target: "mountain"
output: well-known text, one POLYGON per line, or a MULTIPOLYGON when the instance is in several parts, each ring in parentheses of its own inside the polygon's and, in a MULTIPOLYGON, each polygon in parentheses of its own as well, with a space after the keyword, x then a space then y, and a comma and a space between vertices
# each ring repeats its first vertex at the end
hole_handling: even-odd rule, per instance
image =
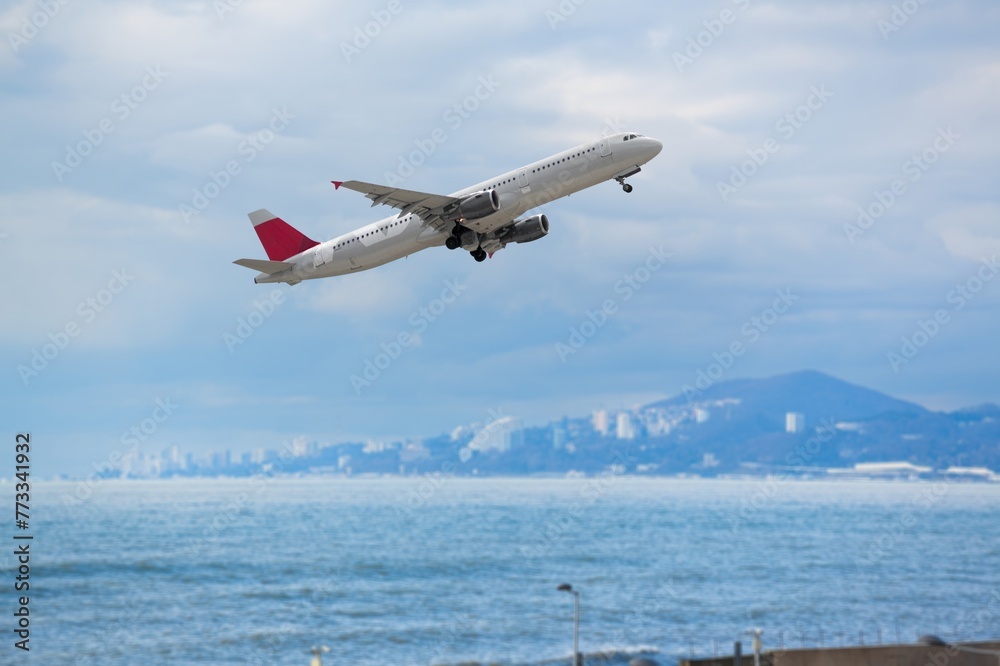
POLYGON ((688 386, 688 391, 672 398, 647 406, 649 408, 668 408, 694 403, 708 403, 729 399, 738 399, 744 410, 772 421, 784 423, 786 413, 794 412, 841 421, 862 420, 885 414, 923 415, 929 411, 914 403, 897 399, 876 391, 852 384, 817 371, 807 370, 763 379, 740 379, 714 383, 701 391, 696 384, 688 386))
POLYGON ((672 419, 677 424, 659 445, 670 449, 673 436, 686 444, 685 448, 712 454, 720 471, 731 471, 750 464, 781 466, 841 467, 866 462, 906 461, 941 469, 952 465, 1000 467, 1000 406, 985 405, 949 414, 933 412, 921 406, 814 371, 803 371, 762 379, 742 379, 686 388, 684 394, 641 408, 640 413, 684 414, 686 410, 702 413, 703 422, 672 419), (804 416, 801 432, 786 432, 786 416, 790 411, 804 416))
POLYGON ((265 469, 287 473, 305 471, 353 474, 504 475, 622 472, 641 474, 692 474, 709 475, 794 469, 806 473, 864 463, 901 461, 942 470, 951 466, 1000 468, 1000 405, 986 404, 945 414, 812 370, 759 379, 739 379, 712 383, 706 375, 695 384, 682 387, 679 395, 635 409, 561 419, 545 426, 522 428, 516 418, 502 417, 484 425, 460 426, 452 434, 400 442, 370 442, 308 447, 309 454, 278 457, 277 451, 262 465, 246 463, 223 470, 200 468, 176 471, 180 474, 253 474, 265 469))

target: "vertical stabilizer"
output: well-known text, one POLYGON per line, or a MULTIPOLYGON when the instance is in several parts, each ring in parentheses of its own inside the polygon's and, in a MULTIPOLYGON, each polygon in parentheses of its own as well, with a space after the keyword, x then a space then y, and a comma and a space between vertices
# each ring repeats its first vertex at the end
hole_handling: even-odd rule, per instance
POLYGON ((319 244, 304 235, 286 222, 265 209, 261 209, 248 214, 250 219, 267 255, 269 260, 281 262, 319 244))

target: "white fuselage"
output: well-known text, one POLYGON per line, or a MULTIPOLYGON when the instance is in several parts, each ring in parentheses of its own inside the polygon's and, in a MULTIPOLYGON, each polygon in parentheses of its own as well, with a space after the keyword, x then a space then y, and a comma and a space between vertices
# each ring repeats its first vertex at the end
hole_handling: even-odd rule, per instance
MULTIPOLYGON (((495 189, 500 199, 500 208, 489 216, 463 221, 463 226, 482 235, 506 227, 529 210, 613 178, 632 174, 661 151, 662 144, 655 139, 628 133, 620 133, 583 144, 463 189, 450 195, 459 198, 480 191, 495 189)), ((416 215, 400 213, 377 221, 317 245, 287 260, 294 267, 277 273, 258 275, 257 282, 290 282, 341 275, 373 268, 404 257, 426 248, 443 245, 449 234, 449 230, 431 226, 416 215)))

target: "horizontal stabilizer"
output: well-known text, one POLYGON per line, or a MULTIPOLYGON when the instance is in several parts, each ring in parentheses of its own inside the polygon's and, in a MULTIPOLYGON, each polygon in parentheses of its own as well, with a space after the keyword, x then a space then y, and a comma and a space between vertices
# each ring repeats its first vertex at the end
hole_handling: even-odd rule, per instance
POLYGON ((235 264, 255 270, 268 274, 274 274, 293 267, 295 264, 287 262, 252 259, 243 258, 232 262, 235 264))

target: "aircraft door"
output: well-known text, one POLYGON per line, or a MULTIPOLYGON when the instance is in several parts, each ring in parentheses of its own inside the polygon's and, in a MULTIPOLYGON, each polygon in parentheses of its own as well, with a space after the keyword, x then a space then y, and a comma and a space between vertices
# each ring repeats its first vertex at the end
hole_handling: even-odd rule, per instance
POLYGON ((521 193, 527 193, 531 190, 528 179, 528 174, 527 170, 523 170, 518 173, 517 181, 520 188, 521 193))
POLYGON ((610 156, 612 152, 611 148, 610 139, 607 137, 603 137, 600 142, 600 156, 605 157, 610 156))

